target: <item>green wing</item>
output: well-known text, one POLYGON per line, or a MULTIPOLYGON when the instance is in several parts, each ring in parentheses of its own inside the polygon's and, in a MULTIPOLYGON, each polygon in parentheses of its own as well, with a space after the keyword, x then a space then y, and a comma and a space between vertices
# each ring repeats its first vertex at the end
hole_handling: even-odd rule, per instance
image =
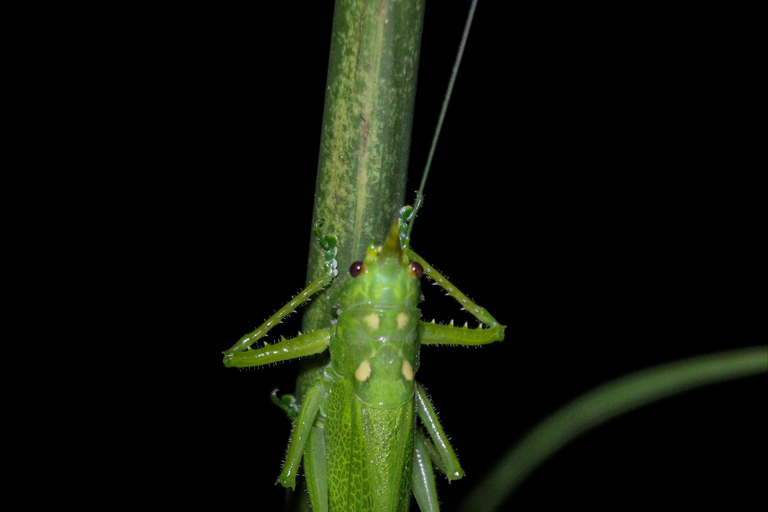
POLYGON ((328 491, 330 512, 347 512, 351 510, 362 512, 407 512, 410 499, 410 490, 413 443, 414 403, 410 401, 400 407, 386 408, 371 408, 362 403, 352 392, 351 384, 346 378, 336 382, 330 394, 325 425, 328 453, 328 491))

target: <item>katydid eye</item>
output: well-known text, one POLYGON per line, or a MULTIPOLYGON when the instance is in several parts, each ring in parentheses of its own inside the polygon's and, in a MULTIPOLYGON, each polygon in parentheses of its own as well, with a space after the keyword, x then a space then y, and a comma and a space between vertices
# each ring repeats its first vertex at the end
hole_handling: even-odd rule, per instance
POLYGON ((414 261, 410 263, 410 265, 409 272, 412 277, 416 279, 420 279, 423 275, 423 268, 419 263, 414 261))
POLYGON ((352 277, 357 277, 362 273, 363 273, 365 267, 363 262, 357 261, 359 262, 354 262, 351 266, 349 272, 352 277))

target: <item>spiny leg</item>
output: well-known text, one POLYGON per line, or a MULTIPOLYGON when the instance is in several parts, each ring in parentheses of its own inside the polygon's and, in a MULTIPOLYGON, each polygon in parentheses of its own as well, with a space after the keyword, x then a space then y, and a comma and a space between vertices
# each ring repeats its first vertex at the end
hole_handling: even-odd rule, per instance
POLYGON ((488 344, 497 341, 503 341, 504 326, 498 326, 494 328, 470 328, 466 325, 462 327, 457 327, 453 325, 443 325, 433 322, 421 322, 419 327, 420 337, 420 341, 422 345, 467 345, 472 346, 488 344))
POLYGON ((225 356, 224 360, 225 366, 256 366, 273 362, 317 353, 323 351, 330 339, 329 334, 324 330, 297 336, 292 339, 282 338, 280 343, 251 352, 250 347, 301 305, 329 284, 337 274, 337 262, 335 258, 337 251, 337 238, 333 235, 323 236, 320 230, 322 220, 316 222, 314 228, 319 242, 325 251, 324 271, 322 275, 310 283, 306 288, 269 318, 254 331, 244 336, 228 350, 224 352, 225 356), (287 356, 281 358, 280 353, 287 356))
POLYGON ((421 384, 416 383, 416 394, 415 392, 417 414, 428 432, 438 453, 439 457, 437 464, 440 470, 444 472, 449 481, 461 479, 464 475, 464 471, 461 467, 453 449, 439 421, 436 413, 424 389, 421 384))
POLYGON ((472 301, 415 252, 409 249, 409 253, 412 259, 417 262, 423 267, 425 275, 432 279, 452 297, 460 303, 463 308, 488 327, 471 329, 467 326, 460 328, 450 325, 440 325, 433 322, 422 322, 420 329, 420 339, 422 344, 445 344, 478 345, 490 343, 503 340, 505 327, 492 317, 489 312, 472 301))
POLYGON ((422 266, 427 277, 431 278, 440 286, 452 297, 456 300, 471 314, 484 324, 492 328, 500 325, 488 312, 487 310, 477 305, 459 290, 446 278, 414 251, 409 249, 410 256, 422 266))
POLYGON ((257 341, 265 336, 274 326, 278 324, 287 316, 293 312, 303 303, 330 283, 332 279, 331 275, 326 274, 315 280, 306 288, 269 318, 260 326, 252 332, 245 335, 229 349, 224 354, 246 350, 257 341))
POLYGON ((252 367, 315 354, 322 352, 327 348, 334 333, 335 327, 330 327, 308 333, 302 334, 290 339, 282 338, 280 342, 272 345, 266 345, 259 349, 240 351, 228 351, 224 353, 224 363, 226 367, 252 367))

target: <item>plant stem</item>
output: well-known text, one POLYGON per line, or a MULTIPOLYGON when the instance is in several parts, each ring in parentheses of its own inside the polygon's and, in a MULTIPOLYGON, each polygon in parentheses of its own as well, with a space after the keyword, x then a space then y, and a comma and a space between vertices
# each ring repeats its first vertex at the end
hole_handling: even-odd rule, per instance
MULTIPOLYGON (((379 243, 389 230, 398 210, 404 203, 425 0, 336 0, 317 177, 313 220, 324 219, 322 232, 337 235, 339 250, 337 256, 339 276, 323 297, 316 299, 304 313, 302 327, 305 332, 329 326, 335 315, 334 298, 338 283, 354 261, 361 259, 372 239, 379 243)), ((327 355, 304 359, 296 388, 296 396, 301 398, 326 361, 327 355)), ((323 253, 313 236, 310 244, 307 283, 316 278, 323 269, 323 253)))

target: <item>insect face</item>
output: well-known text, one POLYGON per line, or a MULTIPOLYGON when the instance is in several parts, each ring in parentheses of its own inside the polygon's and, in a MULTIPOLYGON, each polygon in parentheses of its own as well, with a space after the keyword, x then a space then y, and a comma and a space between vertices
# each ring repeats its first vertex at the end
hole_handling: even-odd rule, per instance
POLYGON ((420 263, 410 261, 407 251, 400 246, 399 225, 395 222, 384 243, 380 247, 370 246, 364 260, 353 263, 350 268, 349 275, 340 292, 340 309, 345 311, 365 305, 371 305, 384 308, 415 306, 419 303, 421 296, 420 279, 424 273, 420 263))

